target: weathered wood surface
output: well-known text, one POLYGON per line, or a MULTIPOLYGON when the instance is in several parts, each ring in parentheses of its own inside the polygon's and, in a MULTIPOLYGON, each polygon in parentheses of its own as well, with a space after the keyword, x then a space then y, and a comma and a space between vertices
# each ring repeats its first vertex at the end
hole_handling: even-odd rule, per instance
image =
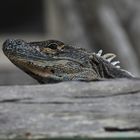
POLYGON ((56 138, 60 137, 73 138, 76 136, 87 138, 99 137, 140 137, 140 80, 126 80, 115 80, 84 83, 86 82, 68 82, 55 84, 43 85, 17 86, 1 86, 0 89, 0 139, 5 139, 12 138, 10 139, 29 138, 33 139, 42 138, 56 138))

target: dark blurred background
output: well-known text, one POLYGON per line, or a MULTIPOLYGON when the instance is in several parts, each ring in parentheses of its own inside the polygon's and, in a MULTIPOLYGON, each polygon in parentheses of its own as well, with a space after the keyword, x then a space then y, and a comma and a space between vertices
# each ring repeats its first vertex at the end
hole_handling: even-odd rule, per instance
MULTIPOLYGON (((117 58, 121 63, 121 67, 129 71, 135 75, 140 77, 140 64, 139 60, 140 56, 140 1, 138 0, 10 0, 1 0, 0 5, 0 43, 1 47, 5 39, 10 38, 20 38, 24 40, 31 41, 53 39, 57 39, 65 42, 72 45, 85 48, 92 51, 96 52, 102 49, 105 53, 109 52, 114 53, 118 56, 117 58)), ((3 55, 2 50, 0 50, 0 85, 25 84, 35 84, 38 83, 16 67, 3 55)))

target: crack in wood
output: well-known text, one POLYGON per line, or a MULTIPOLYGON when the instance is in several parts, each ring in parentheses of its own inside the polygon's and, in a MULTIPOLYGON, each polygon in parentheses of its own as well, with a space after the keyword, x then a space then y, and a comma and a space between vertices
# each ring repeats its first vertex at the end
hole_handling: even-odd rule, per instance
POLYGON ((21 104, 73 104, 73 102, 69 102, 57 101, 51 101, 47 102, 46 100, 46 102, 42 101, 43 102, 33 101, 29 102, 31 101, 24 101, 27 100, 33 100, 33 98, 29 98, 19 99, 15 98, 17 99, 11 99, 1 100, 0 103, 8 103, 21 104))
MULTIPOLYGON (((6 99, 0 100, 0 103, 11 103, 26 104, 74 104, 74 102, 64 101, 32 101, 36 99, 29 97, 26 98, 20 98, 6 99)), ((140 90, 134 90, 136 91, 124 92, 114 94, 106 95, 93 96, 89 95, 85 96, 78 95, 80 96, 74 96, 68 98, 77 99, 82 99, 86 98, 84 99, 95 98, 105 98, 118 96, 122 96, 132 94, 139 94, 140 92, 140 90)), ((77 102, 77 104, 86 104, 83 102, 77 102)), ((87 105, 87 102, 86 103, 87 105)))
POLYGON ((140 128, 138 127, 132 127, 126 128, 112 127, 104 127, 104 130, 108 132, 132 132, 130 131, 140 132, 140 128))
POLYGON ((132 94, 140 94, 140 90, 134 90, 136 91, 122 92, 114 94, 102 95, 97 96, 99 95, 96 96, 90 96, 92 95, 84 96, 74 96, 70 98, 80 98, 78 99, 83 98, 105 98, 117 96, 122 96, 132 94))
POLYGON ((15 103, 25 100, 31 100, 33 98, 28 98, 30 97, 26 98, 19 98, 7 99, 0 100, 0 103, 15 103))

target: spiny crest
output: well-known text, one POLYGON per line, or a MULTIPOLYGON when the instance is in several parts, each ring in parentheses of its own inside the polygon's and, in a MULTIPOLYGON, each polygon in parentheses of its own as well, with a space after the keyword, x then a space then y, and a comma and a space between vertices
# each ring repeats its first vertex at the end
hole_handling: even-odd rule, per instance
POLYGON ((113 65, 117 67, 115 68, 120 68, 120 66, 116 64, 119 64, 121 62, 119 61, 113 61, 112 63, 112 60, 117 56, 115 54, 111 53, 109 53, 102 55, 103 51, 101 50, 100 49, 96 55, 103 58, 105 60, 109 62, 113 65))

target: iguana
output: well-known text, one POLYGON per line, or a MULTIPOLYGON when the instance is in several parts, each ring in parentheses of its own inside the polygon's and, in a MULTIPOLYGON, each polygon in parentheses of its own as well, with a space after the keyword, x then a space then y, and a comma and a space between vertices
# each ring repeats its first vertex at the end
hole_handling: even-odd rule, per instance
POLYGON ((109 78, 133 78, 133 75, 127 71, 122 69, 117 64, 120 62, 118 61, 111 62, 117 56, 114 54, 110 53, 103 55, 102 54, 102 50, 101 50, 97 53, 93 53, 89 52, 82 48, 77 48, 66 44, 60 41, 55 40, 51 40, 36 42, 27 42, 23 40, 17 39, 7 39, 3 44, 3 51, 5 55, 9 58, 9 60, 22 70, 34 78, 40 83, 54 83, 58 82, 71 80, 88 81, 99 80, 109 78))

